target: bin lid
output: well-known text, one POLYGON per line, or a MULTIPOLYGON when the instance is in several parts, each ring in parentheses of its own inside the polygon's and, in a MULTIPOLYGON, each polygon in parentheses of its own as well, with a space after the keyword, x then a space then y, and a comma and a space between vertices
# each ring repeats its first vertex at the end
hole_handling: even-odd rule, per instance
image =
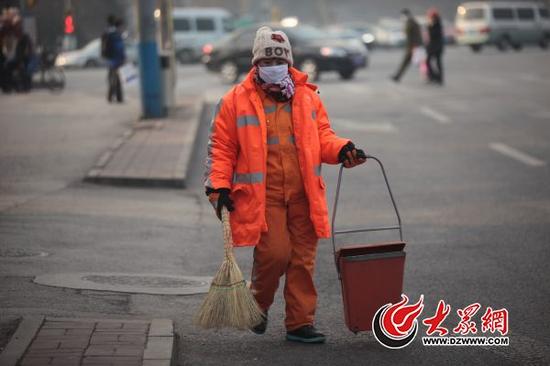
POLYGON ((354 256, 367 254, 392 252, 403 251, 406 243, 402 241, 395 241, 391 242, 385 242, 372 244, 352 245, 339 248, 336 253, 336 258, 343 257, 354 256))

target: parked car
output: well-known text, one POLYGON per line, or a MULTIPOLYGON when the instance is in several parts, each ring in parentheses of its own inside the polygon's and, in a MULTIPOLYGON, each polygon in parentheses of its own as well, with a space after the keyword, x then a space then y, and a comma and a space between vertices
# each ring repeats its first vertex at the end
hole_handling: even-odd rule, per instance
MULTIPOLYGON (((96 38, 81 48, 73 51, 68 51, 60 53, 56 58, 55 65, 59 67, 72 68, 93 67, 106 66, 106 61, 101 56, 101 38, 96 38)), ((126 38, 125 43, 125 49, 127 61, 136 64, 138 63, 138 58, 137 45, 135 41, 126 38)))
POLYGON ((104 65, 105 63, 100 54, 101 42, 100 38, 96 38, 80 49, 60 53, 56 58, 55 65, 61 67, 96 67, 104 65))
POLYGON ((469 45, 474 52, 478 52, 486 45, 495 45, 498 49, 503 51, 510 47, 519 50, 526 44, 538 44, 541 48, 546 49, 550 43, 550 21, 548 8, 541 2, 535 1, 514 2, 494 1, 481 1, 477 2, 465 2, 458 7, 455 22, 457 42, 462 45, 469 45))
MULTIPOLYGON (((350 40, 331 37, 328 33, 309 25, 299 25, 295 27, 282 27, 277 24, 271 25, 274 30, 282 30, 287 34, 292 45, 294 62, 296 67, 309 75, 310 80, 317 80, 321 72, 332 71, 337 71, 343 79, 351 79, 359 68, 364 68, 367 64, 367 52, 361 41, 356 39, 350 40)), ((245 73, 251 68, 252 48, 256 30, 260 27, 258 25, 236 31, 217 43, 205 45, 203 61, 208 70, 220 73, 224 82, 236 82, 241 74, 245 73)))
POLYGON ((174 39, 176 52, 176 57, 180 63, 188 63, 200 60, 202 53, 202 49, 205 44, 214 42, 233 30, 233 26, 234 20, 232 14, 225 9, 221 8, 173 8, 174 39))
POLYGON ((376 39, 376 43, 378 47, 388 48, 401 47, 405 45, 406 41, 406 36, 404 32, 404 24, 401 20, 392 18, 383 18, 376 24, 374 34, 376 39))
POLYGON ((339 38, 351 39, 356 38, 362 41, 366 48, 369 50, 374 48, 376 43, 375 33, 373 27, 363 23, 346 23, 339 25, 335 25, 327 27, 326 30, 332 35, 339 38))

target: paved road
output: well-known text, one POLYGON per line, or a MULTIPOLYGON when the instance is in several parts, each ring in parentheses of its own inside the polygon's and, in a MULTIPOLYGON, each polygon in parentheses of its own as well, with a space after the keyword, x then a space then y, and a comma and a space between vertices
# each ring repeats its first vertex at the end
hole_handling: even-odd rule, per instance
MULTIPOLYGON (((21 248, 52 253, 46 257, 0 258, 0 316, 7 321, 23 314, 86 316, 170 317, 175 320, 179 336, 179 363, 187 365, 251 364, 398 364, 493 364, 548 363, 550 329, 548 271, 550 235, 550 160, 549 53, 533 49, 503 55, 489 50, 477 56, 462 48, 447 52, 447 85, 441 88, 425 85, 417 71, 412 69, 398 86, 387 80, 401 56, 396 52, 374 53, 371 68, 358 74, 352 82, 342 82, 334 75, 323 76, 319 86, 336 131, 385 161, 403 218, 408 256, 404 290, 413 300, 425 294, 425 314, 432 314, 440 298, 453 305, 453 313, 444 324, 451 328, 459 322, 454 310, 474 302, 498 308, 506 306, 510 313, 510 348, 425 348, 418 340, 400 352, 383 349, 369 334, 352 335, 343 324, 341 297, 328 241, 320 242, 316 279, 319 292, 318 326, 330 336, 328 345, 309 347, 284 343, 282 294, 272 309, 269 329, 264 337, 229 331, 214 333, 195 329, 190 323, 201 300, 201 296, 173 297, 56 289, 32 284, 33 275, 64 271, 108 271, 200 275, 212 275, 220 261, 218 226, 200 189, 200 164, 194 167, 193 186, 188 191, 111 188, 80 183, 86 169, 139 112, 137 95, 133 92, 125 106, 107 106, 103 102, 103 71, 71 71, 69 89, 59 97, 42 93, 1 98, 0 177, 1 208, 0 217, 1 248, 21 248)), ((338 226, 346 227, 392 223, 394 219, 376 165, 369 163, 365 167, 346 172, 338 226)), ((178 92, 182 95, 202 94, 214 101, 227 89, 214 76, 205 74, 200 66, 180 68, 178 92)), ((325 167, 322 172, 329 187, 329 202, 333 197, 337 167, 325 167)), ((245 248, 237 253, 243 270, 249 273, 251 251, 245 248)), ((344 237, 341 243, 370 242, 391 237, 344 237)), ((204 145, 205 128, 198 144, 204 145)))

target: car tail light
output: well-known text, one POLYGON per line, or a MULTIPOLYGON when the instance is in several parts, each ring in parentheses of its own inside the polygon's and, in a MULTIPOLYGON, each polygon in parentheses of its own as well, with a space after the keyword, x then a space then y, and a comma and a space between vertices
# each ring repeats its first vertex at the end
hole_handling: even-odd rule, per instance
POLYGON ((210 44, 205 44, 202 48, 203 54, 208 55, 213 51, 213 46, 210 44))
POLYGON ((489 33, 491 31, 490 27, 484 27, 479 30, 481 34, 482 33, 489 33))

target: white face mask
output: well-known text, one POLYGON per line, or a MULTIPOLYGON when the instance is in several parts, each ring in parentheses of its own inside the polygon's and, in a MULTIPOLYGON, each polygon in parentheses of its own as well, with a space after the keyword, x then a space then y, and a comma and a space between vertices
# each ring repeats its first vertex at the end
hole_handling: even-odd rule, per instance
POLYGON ((284 64, 271 66, 258 66, 259 71, 259 75, 262 80, 269 84, 273 84, 281 82, 288 74, 288 64, 284 64))

